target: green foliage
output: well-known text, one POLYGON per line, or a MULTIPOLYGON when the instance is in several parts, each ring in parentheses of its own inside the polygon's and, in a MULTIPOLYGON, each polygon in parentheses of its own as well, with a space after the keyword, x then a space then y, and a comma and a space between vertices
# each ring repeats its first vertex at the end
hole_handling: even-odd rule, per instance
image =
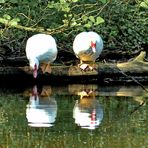
POLYGON ((0 0, 0 4, 5 3, 5 0, 0 0))
POLYGON ((148 0, 145 0, 140 3, 140 7, 147 8, 148 8, 148 0))
POLYGON ((0 17, 0 22, 1 22, 7 25, 9 24, 11 26, 15 26, 19 24, 17 23, 21 21, 20 20, 19 18, 15 18, 11 19, 12 17, 10 15, 6 14, 5 13, 1 19, 0 17))
POLYGON ((147 24, 147 12, 148 0, 133 0, 131 1, 123 0, 122 1, 116 0, 111 1, 109 0, 56 0, 52 1, 46 0, 47 1, 37 0, 32 1, 30 0, 0 0, 0 23, 1 43, 10 40, 16 40, 14 43, 18 45, 18 40, 21 44, 20 45, 22 49, 24 49, 26 38, 32 34, 34 34, 34 31, 39 32, 45 32, 54 35, 57 39, 60 45, 64 44, 63 46, 59 47, 61 51, 64 45, 68 50, 72 50, 72 43, 75 36, 78 32, 89 30, 93 30, 99 33, 102 37, 104 41, 106 49, 119 49, 126 52, 130 54, 132 52, 136 50, 141 50, 147 43, 148 39, 147 35, 148 31, 147 24), (70 40, 67 44, 67 37, 70 40))
POLYGON ((118 49, 125 52, 130 54, 134 51, 139 50, 143 48, 143 45, 146 45, 148 40, 148 36, 147 35, 148 31, 147 24, 146 19, 147 21, 147 13, 145 9, 141 9, 141 7, 139 7, 140 3, 130 3, 118 1, 112 1, 114 2, 110 3, 102 13, 102 17, 104 18, 105 22, 103 25, 97 27, 96 30, 98 30, 104 38, 105 44, 106 46, 104 47, 111 49, 118 49), (106 13, 107 11, 107 15, 106 13))

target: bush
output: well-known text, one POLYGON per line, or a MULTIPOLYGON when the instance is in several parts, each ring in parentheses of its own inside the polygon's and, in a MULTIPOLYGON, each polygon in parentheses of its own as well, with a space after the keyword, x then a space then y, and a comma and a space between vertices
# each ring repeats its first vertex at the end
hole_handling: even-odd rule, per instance
POLYGON ((60 51, 64 50, 72 53, 72 43, 74 38, 76 34, 82 31, 89 30, 93 30, 99 33, 102 37, 105 45, 105 49, 113 50, 120 50, 125 52, 130 55, 133 52, 145 49, 146 51, 146 47, 148 39, 147 35, 148 31, 147 24, 147 0, 143 1, 137 0, 138 1, 132 0, 133 1, 121 0, 123 1, 115 0, 112 1, 108 0, 65 0, 47 1, 37 0, 33 1, 29 0, 1 0, 0 3, 0 25, 1 23, 0 30, 1 35, 0 40, 1 47, 3 45, 9 45, 10 51, 11 52, 15 53, 21 50, 21 53, 18 55, 24 55, 25 44, 28 37, 35 33, 40 32, 48 33, 54 35, 57 39, 60 51))

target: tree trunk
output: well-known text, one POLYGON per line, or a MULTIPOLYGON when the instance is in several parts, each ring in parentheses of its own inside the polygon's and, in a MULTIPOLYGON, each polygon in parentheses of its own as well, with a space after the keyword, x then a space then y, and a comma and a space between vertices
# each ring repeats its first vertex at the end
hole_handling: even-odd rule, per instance
POLYGON ((122 63, 113 64, 109 63, 96 63, 96 70, 83 72, 85 71, 80 70, 78 66, 52 65, 51 68, 51 73, 47 73, 43 74, 41 70, 39 70, 39 74, 37 80, 33 79, 32 72, 28 66, 20 67, 13 67, 9 66, 5 67, 0 67, 0 79, 1 83, 5 83, 6 80, 12 84, 19 82, 20 83, 28 83, 37 82, 58 84, 73 83, 98 83, 96 82, 112 84, 113 83, 122 83, 126 82, 131 83, 143 83, 147 84, 148 80, 148 62, 143 60, 145 59, 146 54, 145 52, 141 52, 134 60, 128 62, 122 63))

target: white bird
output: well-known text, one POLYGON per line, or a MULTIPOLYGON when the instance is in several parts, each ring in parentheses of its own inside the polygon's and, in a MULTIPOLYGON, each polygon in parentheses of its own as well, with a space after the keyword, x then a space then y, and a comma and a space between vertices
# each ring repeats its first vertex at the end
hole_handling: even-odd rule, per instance
POLYGON ((36 78, 38 74, 38 70, 40 66, 44 74, 46 72, 51 72, 51 70, 49 64, 56 60, 57 54, 57 47, 55 39, 50 35, 43 34, 39 33, 39 34, 34 35, 27 40, 26 47, 26 55, 29 62, 30 67, 33 71, 33 75, 35 79, 36 78))
POLYGON ((26 107, 26 116, 28 123, 29 126, 34 127, 49 127, 54 126, 54 123, 56 119, 57 115, 57 102, 54 97, 47 94, 46 96, 41 96, 38 91, 36 84, 33 88, 32 95, 30 95, 29 102, 26 107))
POLYGON ((73 109, 73 118, 75 119, 75 123, 82 128, 90 129, 94 129, 98 127, 102 121, 103 119, 103 109, 101 105, 100 105, 98 100, 97 100, 95 96, 95 92, 91 90, 87 92, 86 91, 82 91, 78 92, 78 94, 80 97, 80 98, 78 101, 77 99, 73 109))
POLYGON ((80 60, 80 67, 82 70, 86 70, 88 67, 90 70, 94 70, 92 69, 94 68, 89 65, 85 63, 94 63, 96 60, 100 55, 103 49, 103 41, 99 34, 95 33, 97 32, 89 31, 91 32, 82 32, 77 35, 74 40, 73 45, 73 50, 75 54, 80 60))

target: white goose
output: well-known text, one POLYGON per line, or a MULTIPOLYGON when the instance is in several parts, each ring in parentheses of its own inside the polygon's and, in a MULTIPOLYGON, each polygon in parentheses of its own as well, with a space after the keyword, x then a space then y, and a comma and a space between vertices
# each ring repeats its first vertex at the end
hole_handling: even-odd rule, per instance
POLYGON ((50 96, 50 94, 46 94, 46 96, 41 96, 41 95, 38 91, 36 84, 33 88, 32 95, 30 95, 29 102, 26 107, 26 116, 28 123, 29 126, 34 127, 49 127, 54 126, 54 123, 56 119, 57 113, 57 103, 54 97, 50 96))
POLYGON ((99 100, 97 100, 95 95, 96 95, 94 91, 91 90, 87 92, 86 91, 82 91, 78 92, 78 94, 80 97, 80 98, 78 101, 77 99, 73 109, 73 118, 75 119, 75 123, 82 128, 91 129, 91 130, 95 129, 99 126, 103 119, 103 109, 99 102, 99 100))
POLYGON ((29 59, 29 64, 32 70, 33 70, 33 75, 35 79, 37 76, 39 67, 41 67, 43 72, 43 73, 48 72, 50 73, 51 71, 49 64, 55 60, 57 56, 57 47, 55 39, 50 35, 43 34, 39 33, 39 34, 34 35, 27 40, 26 47, 26 54, 28 61, 29 59))
POLYGON ((80 60, 80 67, 82 70, 86 70, 88 68, 89 70, 93 70, 94 68, 91 66, 85 63, 90 62, 94 63, 97 58, 98 58, 101 53, 103 49, 103 41, 101 37, 95 32, 89 31, 91 32, 82 32, 77 35, 74 40, 73 45, 73 50, 75 54, 80 60))

